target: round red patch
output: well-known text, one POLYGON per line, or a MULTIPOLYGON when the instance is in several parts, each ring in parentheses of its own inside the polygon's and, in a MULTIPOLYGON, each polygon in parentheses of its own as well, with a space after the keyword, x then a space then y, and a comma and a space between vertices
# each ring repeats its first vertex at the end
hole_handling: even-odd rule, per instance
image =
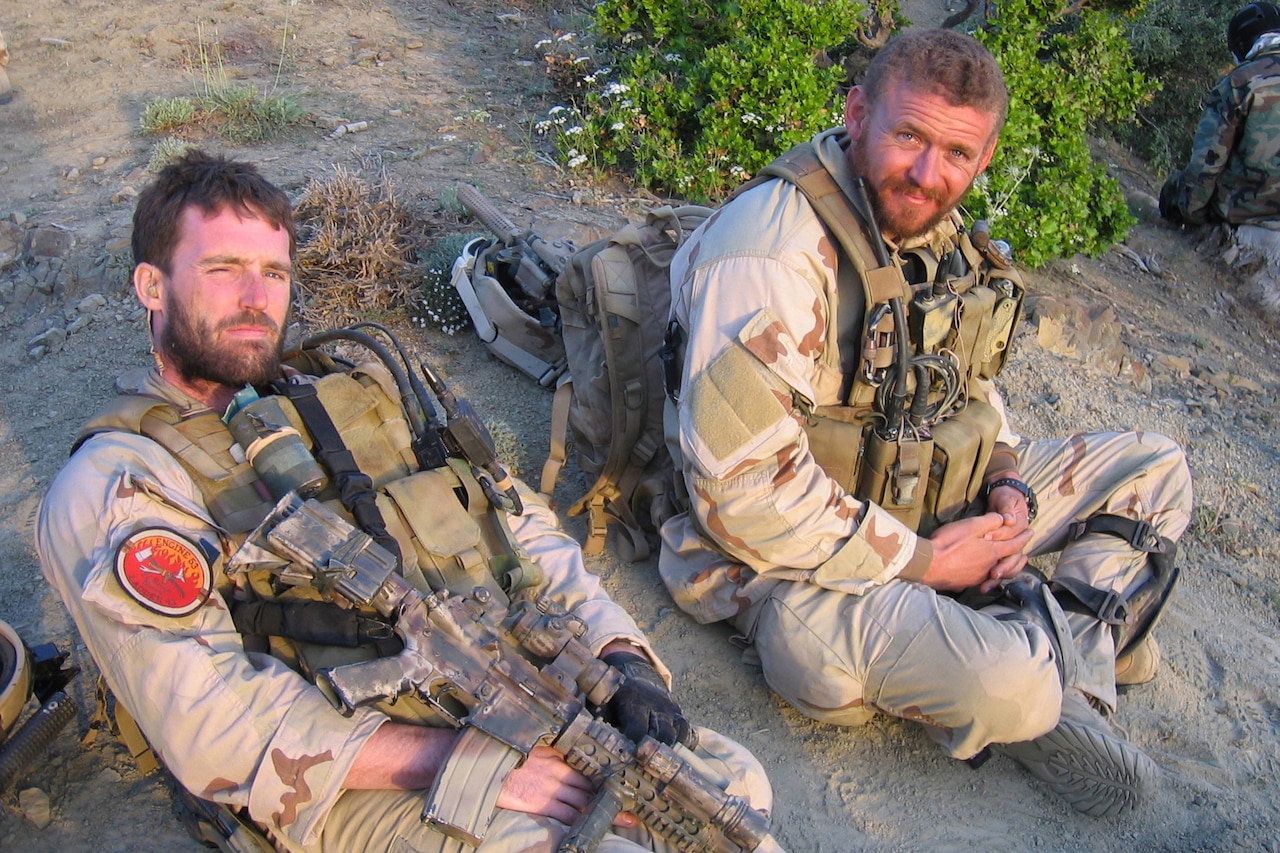
POLYGON ((192 613, 205 603, 212 591, 212 574, 208 561, 198 547, 178 534, 165 529, 154 528, 135 532, 121 544, 116 556, 115 575, 126 592, 145 608, 159 614, 173 616, 184 616, 192 613))

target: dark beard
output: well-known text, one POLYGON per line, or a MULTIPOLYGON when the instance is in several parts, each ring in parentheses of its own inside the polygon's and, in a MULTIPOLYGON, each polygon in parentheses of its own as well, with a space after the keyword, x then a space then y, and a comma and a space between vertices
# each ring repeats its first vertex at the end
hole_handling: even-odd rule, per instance
POLYGON ((168 314, 162 351, 170 366, 188 380, 201 380, 237 388, 247 384, 262 385, 278 377, 283 349, 283 334, 273 321, 260 313, 246 312, 227 319, 212 328, 194 316, 185 305, 175 300, 168 300, 165 308, 168 314), (244 342, 236 349, 215 347, 216 333, 226 328, 250 324, 264 326, 274 334, 274 342, 244 342))

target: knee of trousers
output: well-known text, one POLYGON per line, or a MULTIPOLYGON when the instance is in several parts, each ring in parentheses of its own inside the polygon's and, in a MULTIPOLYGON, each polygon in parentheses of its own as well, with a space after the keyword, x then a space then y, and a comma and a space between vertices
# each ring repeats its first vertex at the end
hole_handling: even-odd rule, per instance
POLYGON ((864 698, 864 683, 858 672, 858 666, 849 649, 839 649, 831 637, 814 633, 809 626, 790 618, 791 614, 783 607, 775 620, 764 618, 755 635, 755 645, 766 682, 773 691, 804 715, 824 723, 848 726, 864 724, 874 717, 875 709, 866 705, 864 698))
POLYGON ((1061 711, 1062 687, 1054 663, 1049 663, 1047 667, 1033 667, 1018 665, 1006 668, 1001 677, 1003 684, 991 685, 993 677, 979 679, 983 684, 963 698, 969 704, 961 710, 971 719, 973 728, 982 733, 983 743, 1014 743, 1030 740, 1045 734, 1056 726, 1061 711))
MULTIPOLYGON (((728 793, 747 799, 753 808, 770 814, 773 806, 773 793, 765 769, 753 753, 740 743, 716 731, 706 728, 698 727, 698 746, 691 756, 710 778, 720 777, 719 781, 728 793)), ((681 746, 677 751, 686 752, 681 746)))
MULTIPOLYGON (((1189 515, 1192 508, 1192 477, 1185 452, 1177 442, 1166 436, 1156 433, 1147 433, 1143 435, 1143 443, 1153 445, 1152 456, 1156 461, 1153 473, 1155 481, 1159 483, 1160 495, 1166 503, 1163 507, 1152 507, 1153 510, 1169 510, 1178 511, 1189 515)), ((1176 538, 1182 531, 1180 530, 1164 532, 1176 538)))
POLYGON ((1040 629, 972 614, 974 634, 948 633, 932 642, 913 643, 907 652, 884 671, 878 689, 867 698, 885 712, 956 732, 959 737, 974 746, 970 755, 988 743, 1028 740, 1049 731, 1056 724, 1061 704, 1062 686, 1051 644, 1040 629))

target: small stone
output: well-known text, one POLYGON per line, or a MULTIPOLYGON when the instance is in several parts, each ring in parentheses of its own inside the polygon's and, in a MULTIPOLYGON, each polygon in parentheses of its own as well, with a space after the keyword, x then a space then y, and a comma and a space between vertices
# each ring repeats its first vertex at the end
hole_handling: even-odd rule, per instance
POLYGON ((66 327, 66 334, 69 336, 74 335, 88 326, 93 322, 93 317, 89 315, 80 315, 66 327))
POLYGON ((28 344, 29 347, 43 347, 50 351, 55 351, 61 348, 65 343, 67 335, 65 330, 61 328, 55 327, 44 332, 30 340, 28 344))
POLYGON ((38 828, 42 830, 48 827, 52 821, 51 804, 48 794, 35 787, 22 790, 19 794, 19 806, 27 820, 38 828))
POLYGON ((94 168, 99 168, 106 164, 108 160, 108 158, 104 156, 100 156, 93 159, 92 164, 94 168))
POLYGON ((113 768, 108 767, 100 771, 97 777, 97 781, 112 783, 119 783, 122 779, 121 774, 113 768))
POLYGON ((74 180, 78 178, 80 174, 78 167, 72 167, 67 170, 64 177, 68 180, 74 180))
POLYGON ((24 214, 18 211, 14 211, 9 214, 9 218, 12 223, 19 226, 25 225, 27 218, 24 214))
POLYGON ((79 302, 76 308, 77 312, 81 314, 94 314, 107 305, 107 300, 101 293, 94 293, 86 296, 79 302))

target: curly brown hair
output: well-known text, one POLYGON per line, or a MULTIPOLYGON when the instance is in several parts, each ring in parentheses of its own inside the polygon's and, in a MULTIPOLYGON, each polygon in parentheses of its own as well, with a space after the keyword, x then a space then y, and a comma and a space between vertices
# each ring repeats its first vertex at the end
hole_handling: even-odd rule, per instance
POLYGON ((208 216, 228 207, 240 214, 260 218, 278 228, 283 228, 289 237, 291 259, 296 255, 296 232, 290 200, 284 192, 262 176, 254 165, 208 154, 200 150, 191 150, 165 168, 138 196, 133 218, 132 250, 135 264, 150 263, 167 273, 179 237, 178 230, 182 212, 189 206, 196 206, 208 216))
POLYGON ((1008 112, 1008 94, 1002 72, 991 53, 973 37, 949 29, 919 29, 908 31, 891 39, 872 60, 861 83, 869 106, 873 108, 891 85, 901 82, 917 90, 944 97, 951 105, 969 107, 996 116, 995 133, 1002 128, 1008 112))

